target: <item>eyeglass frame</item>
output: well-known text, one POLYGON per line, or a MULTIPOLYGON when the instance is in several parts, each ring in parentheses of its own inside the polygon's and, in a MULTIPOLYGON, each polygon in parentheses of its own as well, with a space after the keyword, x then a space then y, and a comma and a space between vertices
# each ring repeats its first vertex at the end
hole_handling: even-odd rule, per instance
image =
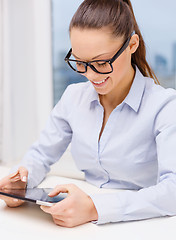
POLYGON ((108 74, 113 72, 113 68, 112 64, 125 50, 128 46, 132 36, 136 33, 135 32, 134 30, 131 35, 127 39, 122 46, 111 59, 101 60, 95 60, 87 62, 86 61, 82 61, 71 59, 69 59, 71 55, 72 51, 72 49, 71 47, 65 58, 64 59, 67 64, 75 71, 78 73, 82 74, 87 72, 87 68, 88 66, 95 72, 101 74, 108 74), (103 73, 98 71, 91 63, 93 63, 94 62, 106 62, 110 64, 112 70, 108 72, 103 73), (77 69, 74 69, 70 63, 70 61, 73 62, 83 63, 84 67, 85 67, 85 71, 84 72, 76 70, 77 69))

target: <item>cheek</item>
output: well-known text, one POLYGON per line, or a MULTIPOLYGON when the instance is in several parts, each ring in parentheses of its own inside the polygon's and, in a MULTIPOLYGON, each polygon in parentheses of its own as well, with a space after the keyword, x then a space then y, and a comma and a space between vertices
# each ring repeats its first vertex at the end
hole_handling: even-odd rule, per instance
POLYGON ((114 62, 113 67, 113 74, 112 78, 113 76, 116 77, 121 77, 119 78, 123 77, 123 76, 129 68, 131 65, 131 57, 129 57, 129 54, 123 54, 114 62))

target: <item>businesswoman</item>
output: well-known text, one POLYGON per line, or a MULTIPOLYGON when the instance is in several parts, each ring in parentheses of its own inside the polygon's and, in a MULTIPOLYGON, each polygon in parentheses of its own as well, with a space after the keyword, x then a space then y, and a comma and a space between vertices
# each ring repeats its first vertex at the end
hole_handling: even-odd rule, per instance
MULTIPOLYGON (((0 187, 27 187, 35 187, 43 180, 50 168, 50 165, 58 161, 70 142, 72 155, 78 168, 85 173, 86 181, 100 188, 127 189, 127 191, 112 193, 88 195, 74 185, 58 185, 49 196, 54 196, 60 192, 68 192, 67 198, 51 207, 41 207, 43 211, 51 214, 55 223, 62 226, 71 227, 92 221, 98 224, 145 219, 150 218, 176 214, 176 110, 176 92, 172 89, 165 89, 159 85, 153 72, 146 60, 145 51, 145 45, 134 15, 130 0, 84 0, 71 20, 70 29, 71 48, 65 58, 66 63, 75 71, 87 77, 88 81, 84 83, 73 84, 68 87, 60 100, 53 110, 48 120, 46 127, 42 132, 38 141, 32 145, 22 161, 17 167, 16 171, 0 181, 0 187)), ((10 207, 22 205, 20 200, 15 202, 8 198, 3 198, 10 207)))

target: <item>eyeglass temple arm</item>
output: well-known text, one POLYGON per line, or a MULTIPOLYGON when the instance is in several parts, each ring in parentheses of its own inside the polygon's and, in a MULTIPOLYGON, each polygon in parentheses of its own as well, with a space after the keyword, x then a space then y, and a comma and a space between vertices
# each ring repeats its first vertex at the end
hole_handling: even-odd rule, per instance
POLYGON ((118 57, 119 56, 120 56, 123 51, 127 48, 132 36, 135 34, 135 31, 133 31, 130 36, 128 39, 127 37, 127 39, 121 48, 114 56, 111 60, 110 63, 113 63, 118 57))
MULTIPOLYGON (((112 58, 110 62, 113 63, 116 59, 127 47, 129 43, 131 38, 135 33, 135 32, 134 30, 131 34, 131 35, 126 41, 119 51, 118 50, 117 54, 115 54, 113 58, 112 58)), ((70 48, 70 49, 66 56, 64 60, 66 61, 69 60, 70 57, 72 52, 72 48, 70 48)))
POLYGON ((64 60, 66 61, 69 60, 70 57, 72 52, 72 48, 70 48, 70 49, 66 56, 64 60))

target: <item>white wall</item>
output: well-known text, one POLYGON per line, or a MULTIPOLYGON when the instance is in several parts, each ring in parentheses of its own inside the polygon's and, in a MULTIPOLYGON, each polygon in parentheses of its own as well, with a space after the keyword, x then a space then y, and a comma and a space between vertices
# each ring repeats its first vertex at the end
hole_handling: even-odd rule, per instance
POLYGON ((37 138, 41 130, 44 126, 47 118, 52 108, 52 102, 53 98, 52 93, 52 74, 51 51, 51 15, 50 0, 2 0, 3 14, 3 74, 2 78, 3 82, 3 125, 2 138, 3 142, 2 149, 2 158, 4 162, 18 161, 21 159, 28 148, 37 138))

